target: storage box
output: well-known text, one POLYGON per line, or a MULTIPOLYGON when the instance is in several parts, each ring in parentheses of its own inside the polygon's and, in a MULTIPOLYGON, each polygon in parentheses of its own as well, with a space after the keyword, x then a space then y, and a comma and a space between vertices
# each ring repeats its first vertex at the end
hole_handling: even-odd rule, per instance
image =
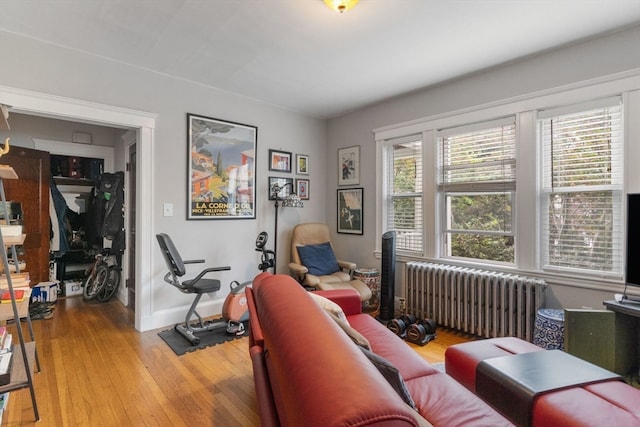
POLYGON ((57 297, 59 282, 57 281, 50 281, 46 282, 41 282, 36 285, 32 288, 31 297, 31 302, 57 302, 57 297))
POLYGON ((65 296, 69 297, 70 296, 82 295, 83 294, 82 283, 79 281, 73 280, 69 280, 64 282, 65 286, 65 296))

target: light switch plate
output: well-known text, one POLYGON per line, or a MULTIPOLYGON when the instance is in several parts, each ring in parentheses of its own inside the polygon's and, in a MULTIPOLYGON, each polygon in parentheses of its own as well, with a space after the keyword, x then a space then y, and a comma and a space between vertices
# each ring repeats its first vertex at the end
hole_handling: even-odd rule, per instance
POLYGON ((171 203, 164 203, 163 208, 163 216, 168 217, 172 217, 173 215, 173 204, 171 203))

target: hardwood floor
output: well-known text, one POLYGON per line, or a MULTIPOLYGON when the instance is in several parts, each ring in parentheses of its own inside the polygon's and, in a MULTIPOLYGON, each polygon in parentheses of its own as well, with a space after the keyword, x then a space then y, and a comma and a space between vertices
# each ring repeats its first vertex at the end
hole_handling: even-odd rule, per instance
MULTIPOLYGON (((133 321, 128 310, 117 301, 106 303, 86 303, 80 297, 61 299, 57 302, 53 318, 48 320, 34 320, 33 324, 42 371, 33 375, 40 418, 38 427, 63 426, 259 426, 247 337, 177 357, 157 334, 160 330, 139 333, 132 327, 133 321)), ((35 426, 33 409, 28 388, 11 392, 8 407, 3 416, 2 426, 35 426)), ((454 343, 468 341, 472 337, 447 330, 439 330, 437 339, 423 347, 412 345, 428 362, 443 362, 445 348, 454 343)))

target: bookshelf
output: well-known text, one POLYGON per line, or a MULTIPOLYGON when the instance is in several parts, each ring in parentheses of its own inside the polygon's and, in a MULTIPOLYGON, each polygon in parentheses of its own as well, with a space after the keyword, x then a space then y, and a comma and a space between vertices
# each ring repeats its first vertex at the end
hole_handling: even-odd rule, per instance
MULTIPOLYGON (((14 344, 9 383, 0 387, 0 394, 24 388, 29 388, 36 422, 40 419, 36 399, 33 381, 34 369, 35 364, 40 369, 29 311, 30 289, 26 292, 26 296, 20 301, 16 301, 11 270, 9 263, 7 251, 11 251, 11 256, 15 263, 15 278, 21 272, 15 246, 23 243, 25 235, 15 236, 9 236, 5 239, 0 231, 0 244, 3 269, 6 282, 0 286, 10 291, 10 303, 0 303, 0 321, 13 320, 15 325, 18 341, 14 344), (21 319, 26 319, 32 341, 26 342, 22 328, 21 319)), ((4 187, 4 179, 19 179, 13 168, 7 165, 0 165, 0 199, 5 220, 9 220, 4 187)))

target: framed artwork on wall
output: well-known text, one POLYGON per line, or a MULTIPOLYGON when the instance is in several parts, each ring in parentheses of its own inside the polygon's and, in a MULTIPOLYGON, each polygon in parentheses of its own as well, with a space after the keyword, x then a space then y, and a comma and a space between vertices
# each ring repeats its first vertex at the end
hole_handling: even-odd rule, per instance
POLYGON ((301 154, 297 154, 296 157, 296 173, 302 175, 308 175, 309 173, 309 156, 307 155, 301 154))
POLYGON ((353 188, 349 189, 337 189, 337 233, 363 235, 363 188, 353 188))
POLYGON ((292 153, 273 149, 269 149, 269 171, 285 172, 290 173, 291 171, 292 153))
POLYGON ((338 150, 338 186, 357 185, 360 183, 360 146, 354 146, 352 147, 342 148, 338 150))
POLYGON ((188 113, 187 118, 188 162, 188 196, 187 219, 256 219, 255 205, 255 155, 257 148, 257 127, 188 113))
POLYGON ((269 200, 275 200, 275 197, 272 191, 273 186, 276 184, 282 188, 278 195, 278 199, 283 199, 287 197, 291 194, 292 190, 295 190, 293 178, 277 177, 268 177, 269 189, 269 200))
POLYGON ((301 200, 309 200, 310 191, 309 184, 309 180, 307 179, 296 179, 296 193, 301 200))

